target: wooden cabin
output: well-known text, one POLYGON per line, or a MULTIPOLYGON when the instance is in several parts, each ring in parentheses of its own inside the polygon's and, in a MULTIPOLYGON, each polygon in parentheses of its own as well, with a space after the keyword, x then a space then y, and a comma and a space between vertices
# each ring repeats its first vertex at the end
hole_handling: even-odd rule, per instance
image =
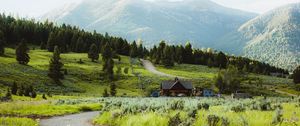
POLYGON ((179 96, 179 97, 182 96, 191 96, 192 94, 193 87, 191 82, 189 81, 180 80, 177 78, 174 79, 176 80, 163 81, 161 84, 161 88, 160 86, 161 92, 161 96, 176 96, 174 97, 179 96))

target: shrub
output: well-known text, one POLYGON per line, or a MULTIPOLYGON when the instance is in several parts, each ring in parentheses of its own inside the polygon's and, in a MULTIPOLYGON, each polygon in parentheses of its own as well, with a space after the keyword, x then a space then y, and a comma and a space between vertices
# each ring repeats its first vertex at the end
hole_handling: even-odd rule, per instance
POLYGON ((197 112, 197 110, 195 109, 193 110, 192 110, 188 112, 188 116, 192 118, 196 118, 197 112))
POLYGON ((46 100, 47 99, 45 93, 44 95, 43 93, 42 98, 46 100))
POLYGON ((220 118, 218 116, 214 115, 208 115, 207 119, 208 125, 209 126, 217 126, 217 125, 220 120, 220 118))
POLYGON ((177 125, 181 124, 181 122, 180 117, 178 112, 175 116, 170 118, 169 122, 169 126, 179 126, 177 125))
POLYGON ((195 120, 196 119, 190 118, 187 119, 178 125, 181 126, 192 126, 195 120))
POLYGON ((226 118, 223 117, 221 118, 222 122, 221 126, 229 126, 230 124, 229 120, 226 118))
POLYGON ((87 112, 88 111, 92 111, 92 108, 88 106, 80 106, 79 111, 87 112))
POLYGON ((127 67, 124 68, 124 73, 127 74, 128 74, 129 68, 127 67))
POLYGON ((241 105, 236 105, 238 106, 233 106, 231 109, 231 111, 238 112, 244 112, 245 110, 245 108, 241 105))
POLYGON ((203 105, 202 103, 202 108, 206 110, 209 110, 209 106, 210 108, 209 104, 205 103, 203 105))
POLYGON ((282 119, 283 115, 283 113, 282 108, 277 108, 275 112, 275 116, 274 114, 272 123, 273 125, 277 125, 280 124, 280 126, 283 121, 283 117, 282 119))
POLYGON ((260 106, 260 110, 265 111, 271 110, 272 108, 271 107, 271 103, 266 101, 262 101, 264 102, 261 102, 259 106, 260 106))
POLYGON ((171 109, 176 110, 176 109, 181 110, 184 108, 184 101, 182 100, 175 100, 173 101, 172 101, 170 105, 171 107, 171 109))

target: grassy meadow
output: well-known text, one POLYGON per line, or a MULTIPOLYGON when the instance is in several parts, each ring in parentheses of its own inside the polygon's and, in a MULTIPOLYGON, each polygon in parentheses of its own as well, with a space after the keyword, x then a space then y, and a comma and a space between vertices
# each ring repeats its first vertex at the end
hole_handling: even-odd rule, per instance
MULTIPOLYGON (((62 80, 63 85, 57 86, 47 77, 49 61, 53 53, 42 50, 31 50, 29 54, 31 59, 27 66, 19 65, 15 59, 15 50, 10 48, 5 48, 5 56, 0 57, 0 96, 4 95, 9 87, 15 82, 19 85, 32 85, 38 93, 38 97, 34 98, 13 95, 12 101, 6 102, 0 102, 0 125, 11 126, 32 126, 39 125, 39 118, 46 118, 54 116, 70 114, 90 111, 101 110, 99 116, 93 119, 93 123, 98 125, 145 126, 159 126, 178 125, 202 125, 204 126, 217 120, 217 125, 227 126, 222 123, 228 121, 230 126, 236 126, 247 125, 252 126, 267 125, 271 125, 275 114, 279 111, 279 104, 282 108, 282 125, 290 125, 292 117, 300 117, 299 103, 296 99, 284 98, 270 98, 266 104, 269 108, 265 110, 260 109, 262 98, 243 100, 208 98, 142 98, 148 96, 150 90, 157 90, 162 80, 174 79, 175 78, 162 77, 154 74, 144 69, 138 59, 131 60, 129 57, 121 56, 121 61, 115 60, 115 65, 114 70, 116 74, 117 66, 122 68, 121 77, 114 82, 117 86, 117 96, 122 96, 122 98, 101 98, 104 89, 109 89, 111 83, 101 77, 102 65, 101 56, 97 62, 91 62, 86 53, 71 53, 61 54, 62 61, 67 72, 64 80, 62 80), (44 93, 51 93, 51 97, 47 95, 47 99, 41 98, 44 93), (123 71, 126 67, 130 70, 127 74, 123 71), (80 58, 84 63, 79 63, 80 58), (237 112, 233 108, 237 107, 237 112)), ((247 78, 242 81, 242 89, 256 95, 263 94, 269 96, 287 96, 273 90, 278 90, 297 95, 300 93, 293 89, 291 79, 280 78, 253 74, 249 74, 247 78)), ((220 69, 197 65, 177 64, 171 68, 165 68, 161 66, 157 66, 157 70, 169 74, 181 77, 187 80, 192 81, 194 86, 201 87, 215 88, 212 81, 220 69)), ((295 124, 300 125, 298 120, 295 124)))
POLYGON ((94 123, 99 125, 126 126, 179 126, 272 126, 279 125, 284 126, 299 125, 300 112, 299 99, 298 100, 286 98, 268 98, 266 99, 258 97, 254 99, 237 100, 235 99, 224 99, 202 98, 124 98, 118 98, 104 99, 105 103, 100 115, 94 119, 94 123))

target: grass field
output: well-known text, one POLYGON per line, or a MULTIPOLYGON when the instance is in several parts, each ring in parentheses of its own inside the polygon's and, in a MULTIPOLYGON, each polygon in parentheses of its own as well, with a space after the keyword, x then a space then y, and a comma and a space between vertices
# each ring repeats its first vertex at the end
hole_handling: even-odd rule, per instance
MULTIPOLYGON (((183 124, 186 123, 196 125, 207 125, 207 117, 212 114, 218 117, 221 123, 224 117, 228 117, 229 125, 238 126, 242 124, 244 119, 248 119, 253 114, 258 116, 246 122, 250 125, 264 125, 269 124, 273 117, 275 109, 264 111, 253 109, 248 103, 256 103, 260 100, 246 100, 238 101, 234 100, 210 99, 182 98, 183 99, 169 98, 159 98, 155 99, 145 98, 99 98, 105 89, 109 89, 111 83, 101 77, 102 66, 101 57, 99 61, 95 62, 91 62, 86 53, 73 53, 61 54, 62 60, 64 67, 68 72, 63 81, 63 86, 55 85, 47 76, 49 61, 52 53, 42 50, 31 50, 30 53, 31 60, 27 66, 20 65, 16 62, 14 49, 6 48, 6 55, 0 58, 0 96, 3 96, 7 89, 14 81, 19 85, 32 85, 36 90, 38 94, 37 98, 32 98, 13 95, 12 101, 0 103, 0 125, 17 126, 38 125, 39 121, 36 118, 48 117, 82 112, 86 111, 103 110, 101 115, 94 119, 94 123, 102 125, 110 125, 137 126, 142 125, 146 126, 169 125, 171 119, 176 119, 177 112, 183 124), (245 105, 245 111, 236 113, 231 111, 231 107, 237 105, 245 105), (209 103, 209 111, 197 107, 201 103, 209 103), (47 96, 47 100, 42 99, 42 94, 48 92, 52 93, 52 97, 47 96), (197 116, 190 118, 190 111, 196 109, 197 116), (184 103, 183 109, 176 109, 180 104, 184 103), (84 63, 78 63, 80 58, 84 63), (228 104, 234 102, 238 104, 228 104), (175 104, 175 109, 172 108, 175 104), (173 103, 175 101, 180 103, 173 103)), ((121 55, 122 61, 115 60, 116 65, 114 69, 116 72, 119 65, 122 69, 129 68, 129 74, 123 72, 119 79, 113 82, 117 84, 117 96, 147 96, 150 89, 158 89, 162 80, 175 79, 171 78, 158 76, 144 69, 140 62, 136 59, 132 60, 128 57, 121 55), (145 90, 141 90, 142 84, 145 90)), ((270 96, 283 96, 271 90, 271 89, 284 91, 293 94, 300 94, 292 88, 292 80, 288 79, 254 74, 248 74, 248 80, 242 81, 242 87, 249 91, 250 93, 258 95, 263 94, 270 96), (261 87, 256 85, 261 82, 261 87), (252 80, 251 84, 249 80, 252 80)), ((159 71, 172 75, 179 76, 192 81, 194 86, 206 87, 210 88, 213 87, 213 78, 218 73, 219 69, 198 65, 178 64, 171 68, 165 68, 161 66, 156 66, 159 71)), ((299 110, 299 103, 290 99, 281 104, 284 112, 283 118, 286 120, 294 116, 294 112, 299 110)), ((280 99, 271 102, 272 106, 280 102, 283 98, 277 98, 280 99)), ((295 116, 300 116, 298 111, 295 116)), ((286 125, 290 122, 286 121, 286 125)))
POLYGON ((268 98, 266 99, 260 98, 240 100, 232 99, 196 98, 126 98, 114 98, 110 99, 105 99, 106 103, 102 110, 104 111, 99 116, 94 119, 94 123, 101 125, 133 126, 170 126, 168 125, 177 126, 249 126, 264 126, 279 125, 284 126, 299 125, 300 111, 299 101, 287 98, 268 98))
MULTIPOLYGON (((105 88, 109 88, 110 82, 103 80, 101 80, 100 73, 102 71, 102 67, 101 60, 95 63, 90 61, 87 57, 86 53, 79 54, 71 53, 61 55, 64 68, 68 70, 68 74, 63 81, 63 86, 58 86, 53 84, 53 83, 47 76, 49 61, 52 53, 46 51, 40 50, 31 50, 30 55, 31 59, 28 66, 20 65, 16 62, 15 58, 14 50, 7 48, 5 57, 0 57, 0 86, 3 92, 7 91, 5 87, 10 86, 13 82, 17 82, 20 85, 32 85, 40 92, 44 92, 48 91, 52 92, 56 94, 71 95, 75 95, 77 94, 90 96, 92 95, 96 96, 100 96, 105 88), (85 63, 81 64, 77 62, 81 59, 85 63)), ((116 65, 115 70, 116 72, 118 66, 122 67, 122 71, 126 67, 130 68, 132 65, 133 71, 130 69, 128 74, 122 73, 121 79, 114 82, 117 86, 119 96, 125 94, 131 96, 138 96, 143 95, 138 86, 140 82, 133 72, 138 73, 145 79, 155 80, 151 82, 158 85, 160 81, 156 78, 165 79, 162 77, 158 77, 142 68, 137 60, 134 64, 130 64, 130 58, 123 56, 121 62, 116 61, 116 65), (157 79, 150 79, 155 78, 157 79)))
MULTIPOLYGON (((47 76, 49 61, 53 53, 42 50, 31 50, 29 56, 30 54, 31 59, 28 66, 20 65, 16 62, 14 49, 6 48, 6 56, 0 58, 0 92, 4 93, 7 88, 5 88, 15 82, 19 85, 33 85, 38 92, 39 93, 48 91, 59 95, 70 95, 101 96, 104 90, 105 89, 109 89, 110 82, 102 79, 100 75, 102 68, 101 55, 98 62, 91 62, 86 53, 73 53, 61 54, 62 61, 64 64, 64 69, 67 69, 68 73, 63 81, 63 86, 56 86, 47 76), (77 63, 80 59, 85 63, 77 63)), ((137 59, 131 60, 129 57, 121 56, 121 62, 115 60, 116 64, 114 70, 117 71, 117 66, 122 68, 122 73, 121 78, 114 82, 117 86, 117 96, 142 96, 146 94, 144 90, 141 90, 141 85, 147 89, 158 89, 162 80, 172 79, 174 78, 160 77, 144 69, 141 64, 137 59), (125 68, 129 68, 129 73, 125 74, 123 71, 125 68)), ((157 69, 162 72, 173 75, 183 77, 192 81, 194 86, 207 87, 212 87, 213 79, 220 69, 215 68, 209 68, 206 66, 196 65, 180 64, 170 68, 165 68, 159 65, 157 69)), ((262 80, 263 85, 271 85, 272 88, 282 88, 286 91, 294 93, 296 92, 292 88, 288 88, 292 81, 291 79, 280 78, 261 75, 250 74, 249 77, 253 80, 262 80), (284 85, 288 85, 285 88, 284 85)), ((254 84, 248 84, 248 81, 244 81, 247 88, 251 87, 256 88, 255 83, 259 83, 254 81, 254 84)), ((271 92, 267 92, 263 94, 276 94, 271 92)), ((260 92, 256 94, 262 93, 260 92)))

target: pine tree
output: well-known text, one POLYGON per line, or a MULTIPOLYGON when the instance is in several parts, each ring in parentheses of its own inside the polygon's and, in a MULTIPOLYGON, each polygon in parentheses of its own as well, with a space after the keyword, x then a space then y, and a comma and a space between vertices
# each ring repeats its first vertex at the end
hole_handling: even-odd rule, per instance
POLYGON ((112 50, 109 44, 110 43, 105 43, 107 44, 103 47, 102 54, 103 66, 103 70, 107 76, 110 81, 111 79, 111 82, 114 78, 114 73, 113 69, 114 65, 114 62, 112 58, 113 54, 112 50))
MULTIPOLYGON (((56 43, 56 36, 55 32, 51 32, 48 38, 47 45, 47 47, 48 51, 53 52, 54 51, 54 47, 56 43)), ((42 49, 42 46, 41 47, 42 49)))
POLYGON ((81 53, 84 51, 83 43, 84 44, 82 37, 79 37, 76 44, 76 50, 75 48, 76 52, 81 53))
POLYGON ((92 61, 93 62, 95 61, 93 60, 98 60, 99 59, 99 55, 96 44, 93 43, 90 47, 88 54, 88 59, 89 57, 92 61))
POLYGON ((136 42, 134 41, 131 46, 130 55, 131 58, 136 58, 138 55, 138 50, 136 42))
POLYGON ((4 36, 2 31, 0 29, 0 57, 2 54, 3 56, 5 52, 4 47, 5 42, 4 41, 4 36))
POLYGON ((58 47, 56 46, 55 45, 53 56, 51 60, 50 59, 49 71, 48 76, 52 79, 53 79, 56 84, 61 84, 60 79, 64 79, 64 74, 62 72, 63 63, 59 60, 61 59, 60 56, 60 52, 58 47))
POLYGON ((116 96, 117 90, 116 92, 116 87, 115 83, 111 83, 110 88, 110 92, 111 96, 116 96))
POLYGON ((139 44, 139 46, 137 50, 138 59, 139 58, 143 58, 144 56, 144 49, 142 44, 139 44))
POLYGON ((108 79, 112 81, 114 78, 114 70, 113 72, 114 63, 113 59, 110 59, 106 62, 107 66, 106 64, 107 68, 105 71, 105 72, 108 76, 108 79))
POLYGON ((211 58, 209 58, 207 62, 207 66, 210 68, 213 67, 213 62, 211 58))
POLYGON ((172 55, 173 55, 172 52, 171 48, 168 46, 167 45, 163 51, 163 53, 162 62, 165 67, 170 67, 174 66, 174 61, 172 55))
POLYGON ((30 59, 29 54, 28 56, 29 49, 24 41, 23 41, 17 46, 16 51, 16 60, 17 60, 19 64, 26 65, 27 65, 30 59))
POLYGON ((17 95, 18 88, 16 82, 14 82, 11 88, 11 92, 13 95, 17 95))
POLYGON ((217 55, 216 61, 215 62, 217 63, 214 63, 218 65, 218 67, 225 68, 226 68, 227 63, 227 59, 225 54, 223 52, 219 52, 217 55))
POLYGON ((223 81, 222 74, 224 73, 221 73, 221 70, 215 78, 214 77, 215 85, 219 90, 219 93, 224 93, 224 91, 226 87, 226 85, 223 81))
POLYGON ((298 66, 293 72, 293 80, 295 84, 300 84, 300 66, 298 66))
POLYGON ((23 96, 25 93, 25 89, 23 85, 22 85, 18 91, 17 92, 18 97, 19 96, 23 96))
POLYGON ((186 63, 193 64, 194 63, 193 58, 193 52, 192 45, 188 42, 185 47, 184 51, 183 62, 186 63))

